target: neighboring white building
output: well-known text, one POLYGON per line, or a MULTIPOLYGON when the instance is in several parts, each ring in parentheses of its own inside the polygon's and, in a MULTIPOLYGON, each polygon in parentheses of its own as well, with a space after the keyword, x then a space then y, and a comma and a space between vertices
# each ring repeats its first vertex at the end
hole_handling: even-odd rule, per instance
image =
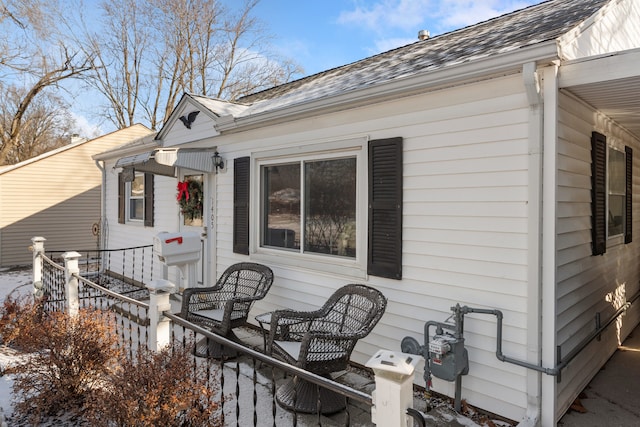
MULTIPOLYGON (((352 358, 363 365, 379 348, 399 350, 402 337, 413 336, 421 342, 425 321, 445 321, 456 304, 503 312, 502 351, 508 357, 541 367, 540 371, 496 359, 496 318, 479 314, 466 315, 464 327, 470 370, 462 380, 462 397, 475 406, 524 423, 553 426, 640 319, 639 304, 632 304, 626 314, 588 345, 557 376, 550 373, 595 330, 597 316, 604 325, 625 302, 635 301, 640 279, 638 222, 640 162, 640 3, 635 0, 552 0, 482 23, 425 40, 242 98, 233 104, 186 93, 155 139, 93 156, 105 164, 109 248, 147 243, 160 231, 197 230, 203 233, 204 254, 198 278, 208 285, 231 263, 249 259, 269 265, 277 276, 268 297, 255 306, 255 313, 286 307, 298 309, 320 306, 339 285, 363 282, 380 289, 389 299, 388 308, 374 332, 358 343, 352 358), (202 221, 185 221, 177 202, 178 184, 197 176, 204 195, 202 221), (135 170, 138 186, 153 187, 153 202, 130 198, 135 170), (214 166, 215 151, 225 164, 221 170, 214 166), (188 128, 181 120, 198 111, 188 128), (153 181, 146 181, 142 172, 155 173, 153 181)), ((454 396, 454 383, 434 379, 434 391, 454 396)), ((158 273, 177 280, 174 270, 158 273)))
POLYGON ((28 249, 32 236, 46 236, 48 250, 66 250, 73 248, 80 250, 97 249, 101 214, 101 186, 103 176, 91 156, 152 132, 143 125, 138 124, 91 140, 77 140, 73 143, 0 170, 0 267, 31 264, 33 255, 28 249))

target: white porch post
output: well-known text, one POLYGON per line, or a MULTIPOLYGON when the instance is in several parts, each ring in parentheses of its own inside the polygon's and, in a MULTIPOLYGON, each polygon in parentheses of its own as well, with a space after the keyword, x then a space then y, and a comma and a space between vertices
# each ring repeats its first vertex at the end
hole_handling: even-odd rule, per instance
POLYGON ((36 236, 31 239, 32 243, 33 265, 33 293, 35 297, 40 298, 42 295, 42 281, 43 261, 42 256, 44 253, 44 242, 47 240, 43 237, 36 236))
POLYGON ((82 254, 74 251, 66 252, 61 255, 65 263, 65 293, 67 300, 67 314, 72 317, 77 317, 79 310, 79 301, 78 280, 74 275, 79 274, 78 261, 82 254))
POLYGON ((147 287, 150 291, 149 310, 150 329, 149 332, 149 341, 148 345, 150 350, 158 352, 170 344, 170 320, 162 313, 170 310, 170 296, 176 287, 172 282, 162 279, 152 281, 147 287))
POLYGON ((424 359, 420 356, 384 350, 380 350, 364 365, 374 370, 376 387, 372 396, 373 400, 372 413, 372 422, 379 426, 390 426, 407 427, 413 425, 413 421, 407 414, 407 410, 413 406, 413 385, 415 365, 424 359))
MULTIPOLYGON (((557 319, 556 302, 557 264, 556 260, 557 218, 558 154, 557 142, 558 136, 557 124, 558 120, 558 66, 554 65, 543 69, 544 122, 543 163, 543 194, 542 257, 542 293, 541 297, 542 311, 542 352, 541 356, 542 366, 553 367, 557 366, 557 319)), ((555 426, 557 419, 557 391, 556 376, 544 375, 541 384, 541 426, 555 426)))
MULTIPOLYGON (((541 78, 535 62, 523 64, 523 80, 529 104, 528 177, 528 230, 527 261, 528 265, 527 278, 527 322, 526 326, 527 336, 527 362, 536 365, 540 365, 542 343, 541 338, 542 308, 541 301, 542 281, 541 277, 542 229, 543 220, 542 211, 543 172, 542 163, 543 159, 544 109, 544 100, 542 95, 541 78)), ((518 425, 520 427, 530 427, 539 426, 541 419, 541 373, 528 368, 526 375, 527 409, 525 415, 518 425)))

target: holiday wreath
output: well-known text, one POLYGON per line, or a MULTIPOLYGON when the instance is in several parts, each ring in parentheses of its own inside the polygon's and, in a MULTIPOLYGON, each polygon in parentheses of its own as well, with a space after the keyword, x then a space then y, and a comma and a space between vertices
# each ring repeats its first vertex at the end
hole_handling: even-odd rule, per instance
POLYGON ((178 182, 177 190, 178 190, 177 200, 180 206, 181 212, 186 218, 193 219, 202 217, 203 207, 203 191, 202 182, 192 179, 188 179, 182 182, 178 182))

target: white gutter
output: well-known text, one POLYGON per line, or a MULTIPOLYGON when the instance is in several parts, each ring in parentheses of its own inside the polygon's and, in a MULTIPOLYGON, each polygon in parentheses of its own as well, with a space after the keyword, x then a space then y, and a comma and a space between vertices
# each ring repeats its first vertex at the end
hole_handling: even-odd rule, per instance
POLYGON ((101 173, 102 182, 101 187, 101 203, 100 214, 99 245, 99 249, 106 249, 106 235, 107 229, 106 206, 106 176, 105 165, 104 160, 101 165, 99 160, 94 160, 96 166, 100 169, 101 173))
POLYGON ((108 160, 113 158, 122 157, 147 151, 150 151, 156 148, 160 148, 158 142, 152 138, 154 138, 155 134, 150 134, 137 140, 142 142, 141 143, 135 144, 126 144, 104 152, 93 155, 92 159, 101 161, 108 160))
MULTIPOLYGON (((543 192, 542 209, 543 213, 542 234, 542 293, 541 297, 542 309, 542 366, 556 366, 557 327, 556 316, 556 293, 555 289, 557 277, 556 252, 557 214, 557 147, 558 131, 557 127, 558 115, 558 73, 560 68, 556 65, 543 68, 544 123, 543 144, 543 192)), ((543 376, 542 381, 542 425, 547 426, 556 425, 557 397, 557 378, 553 376, 543 376)))
POLYGON ((247 130, 310 116, 324 113, 333 112, 381 101, 475 81, 483 80, 492 77, 520 73, 524 63, 533 62, 540 64, 547 64, 558 59, 558 47, 555 39, 528 47, 462 63, 451 65, 437 70, 425 72, 356 90, 292 105, 251 114, 249 107, 247 116, 224 116, 217 120, 216 129, 221 133, 229 133, 247 130))
MULTIPOLYGON (((543 113, 544 105, 536 62, 530 62, 523 65, 523 79, 529 105, 528 174, 528 248, 527 329, 527 362, 536 365, 540 365, 541 357, 541 319, 542 315, 540 303, 541 285, 541 252, 542 248, 541 231, 543 225, 542 210, 542 165, 544 120, 543 113)), ((541 400, 541 372, 527 369, 527 408, 525 416, 518 425, 522 427, 534 427, 540 424, 541 400)))

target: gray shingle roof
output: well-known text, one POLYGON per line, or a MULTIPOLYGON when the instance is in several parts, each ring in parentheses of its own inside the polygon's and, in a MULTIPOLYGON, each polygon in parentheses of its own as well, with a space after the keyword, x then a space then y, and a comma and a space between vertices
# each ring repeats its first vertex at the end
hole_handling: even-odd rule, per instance
POLYGON ((303 100, 309 101, 368 87, 412 75, 443 69, 449 66, 514 51, 543 42, 557 39, 594 14, 611 0, 551 0, 461 29, 421 41, 313 75, 241 98, 238 102, 245 105, 254 105, 246 112, 273 108, 274 101, 278 106, 291 105, 303 100), (269 105, 258 106, 264 102, 269 105))

